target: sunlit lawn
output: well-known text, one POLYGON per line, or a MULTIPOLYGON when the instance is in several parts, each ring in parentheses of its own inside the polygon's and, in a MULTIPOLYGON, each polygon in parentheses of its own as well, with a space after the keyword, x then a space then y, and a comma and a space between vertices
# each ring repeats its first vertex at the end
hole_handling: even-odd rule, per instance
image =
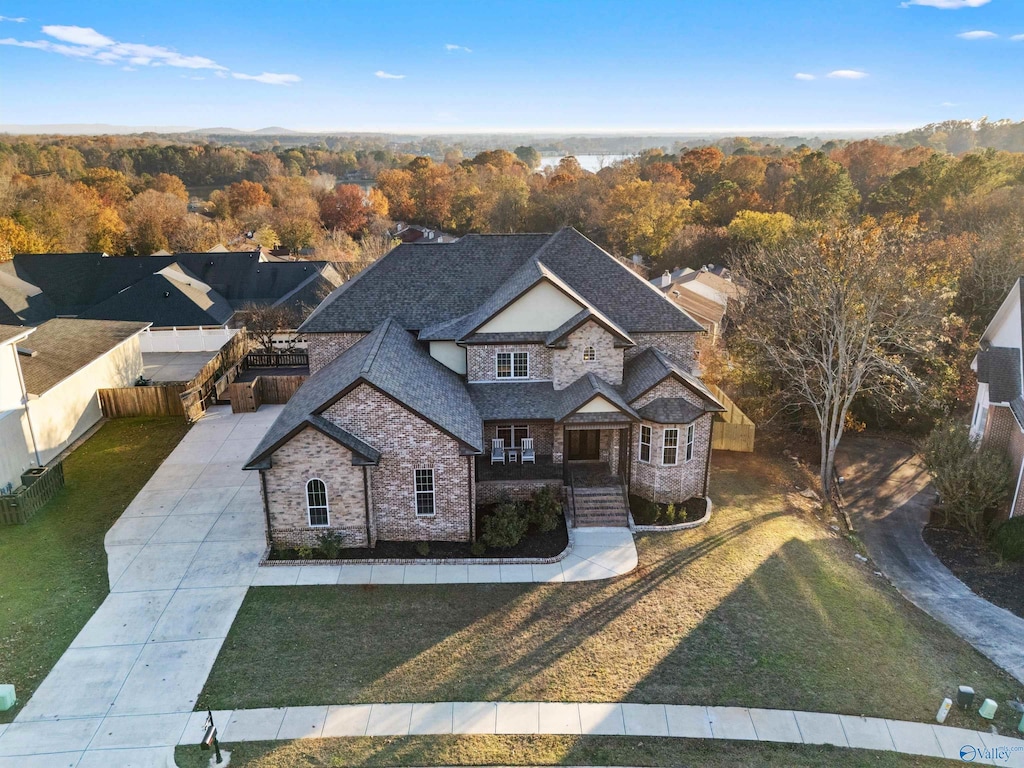
MULTIPOLYGON (((103 543, 105 533, 187 431, 185 420, 168 417, 110 420, 64 461, 66 486, 25 525, 0 526, 0 682, 15 684, 20 705, 25 702, 108 594, 107 561, 103 543)), ((0 713, 0 723, 12 720, 21 706, 0 713)))
MULTIPOLYGON (((197 706, 228 709, 273 706, 406 701, 541 700, 690 703, 813 710, 929 721, 943 698, 964 683, 1001 703, 1021 691, 1007 676, 940 625, 904 601, 889 585, 853 558, 853 547, 816 516, 814 506, 794 493, 795 469, 762 456, 717 454, 711 485, 715 506, 712 522, 697 530, 639 538, 640 566, 634 573, 614 580, 556 585, 504 585, 267 587, 250 590, 197 706)), ((953 716, 951 724, 981 725, 969 716, 953 716)))
MULTIPOLYGON (((692 766, 696 768, 735 768, 739 766, 784 766, 788 768, 901 768, 939 768, 949 761, 876 752, 807 745, 781 745, 734 742, 626 737, 532 736, 437 736, 426 737, 301 740, 287 743, 255 742, 229 745, 232 766, 251 768, 319 768, 329 766, 360 766, 366 768, 386 768, 392 766, 535 765, 567 765, 692 766)), ((211 754, 192 746, 177 748, 176 761, 179 768, 208 768, 211 754)))

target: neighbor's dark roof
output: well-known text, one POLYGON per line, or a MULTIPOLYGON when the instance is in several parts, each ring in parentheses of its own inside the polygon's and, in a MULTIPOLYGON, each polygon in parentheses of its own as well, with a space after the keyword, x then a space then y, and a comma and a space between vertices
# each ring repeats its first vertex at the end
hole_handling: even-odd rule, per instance
MULTIPOLYGON (((234 310, 247 303, 274 304, 306 284, 319 285, 321 291, 340 284, 341 278, 328 262, 297 261, 293 262, 260 262, 258 252, 186 253, 157 257, 107 257, 97 253, 61 254, 20 254, 0 265, 0 318, 13 315, 22 322, 39 323, 58 315, 82 315, 121 292, 173 264, 177 264, 216 291, 234 310), (310 278, 318 274, 322 277, 309 283, 310 278)), ((295 296, 310 305, 317 302, 300 291, 295 296)), ((132 318, 149 322, 147 316, 132 318)), ((171 324, 184 325, 183 320, 171 324)))
POLYGON ((978 380, 989 385, 989 401, 995 403, 1009 402, 1022 394, 1021 381, 1021 366, 1020 349, 1009 347, 991 347, 987 350, 978 353, 978 380))
POLYGON ((82 368, 148 327, 147 323, 74 319, 53 319, 37 327, 21 348, 33 351, 34 356, 20 355, 19 359, 24 377, 26 390, 29 394, 40 395, 82 368))
POLYGON ((725 411, 724 407, 702 381, 677 361, 655 348, 649 348, 624 363, 622 391, 626 400, 632 402, 667 377, 674 376, 704 400, 708 410, 717 411, 725 411))
POLYGON ((180 271, 186 279, 172 279, 162 274, 150 275, 106 300, 87 309, 80 317, 97 319, 120 320, 135 320, 144 319, 157 327, 213 325, 222 325, 232 317, 234 310, 223 296, 198 281, 188 281, 189 273, 180 271))
POLYGON ((666 424, 687 424, 695 420, 706 412, 704 409, 688 401, 684 398, 658 398, 638 409, 638 413, 643 419, 657 423, 666 424))
POLYGON ((8 325, 0 325, 0 345, 11 340, 20 337, 33 329, 22 326, 8 325))
MULTIPOLYGON (((626 332, 698 332, 704 329, 656 289, 575 230, 567 227, 554 234, 468 235, 453 243, 440 244, 429 249, 401 244, 336 291, 303 323, 302 332, 367 332, 390 315, 409 330, 440 332, 442 324, 452 323, 465 333, 474 329, 463 327, 485 304, 501 306, 494 297, 497 292, 505 299, 535 282, 543 268, 626 332)), ((446 329, 449 338, 456 338, 453 328, 446 329)))
POLYGON ((389 319, 307 380, 292 397, 260 443, 247 464, 247 468, 255 468, 312 415, 319 415, 352 386, 363 381, 379 389, 476 451, 481 451, 483 446, 482 422, 466 388, 457 374, 431 358, 408 331, 389 319))

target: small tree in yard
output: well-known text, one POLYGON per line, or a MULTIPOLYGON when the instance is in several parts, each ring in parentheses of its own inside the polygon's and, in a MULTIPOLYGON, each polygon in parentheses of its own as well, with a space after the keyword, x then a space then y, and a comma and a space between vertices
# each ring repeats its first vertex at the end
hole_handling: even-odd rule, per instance
POLYGON ((834 462, 852 403, 860 394, 899 408, 904 395, 920 388, 912 367, 916 358, 934 345, 937 327, 952 297, 949 272, 920 256, 915 234, 902 227, 878 226, 871 220, 858 227, 841 227, 776 248, 754 248, 738 259, 737 270, 750 284, 750 292, 735 335, 748 360, 775 383, 778 395, 797 407, 811 410, 818 425, 821 457, 820 480, 826 498, 831 489, 834 462))
POLYGON ((248 304, 241 308, 241 314, 245 327, 249 334, 263 349, 268 355, 274 351, 273 342, 275 335, 293 331, 302 319, 294 309, 288 307, 254 304, 248 304))
POLYGON ((924 464, 940 497, 945 525, 954 522, 976 537, 982 534, 986 513, 996 509, 1005 502, 1012 488, 1013 476, 1011 462, 1002 450, 982 445, 971 438, 967 427, 954 421, 947 421, 940 424, 925 440, 922 449, 924 464))

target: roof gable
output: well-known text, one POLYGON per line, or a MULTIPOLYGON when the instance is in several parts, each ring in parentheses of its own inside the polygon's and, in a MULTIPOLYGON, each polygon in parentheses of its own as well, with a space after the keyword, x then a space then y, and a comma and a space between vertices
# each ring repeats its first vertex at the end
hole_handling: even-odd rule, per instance
POLYGON ((627 361, 623 371, 623 391, 626 401, 632 403, 665 379, 671 377, 675 379, 699 396, 704 402, 707 410, 725 412, 725 408, 699 378, 695 376, 674 360, 656 348, 649 348, 627 361))

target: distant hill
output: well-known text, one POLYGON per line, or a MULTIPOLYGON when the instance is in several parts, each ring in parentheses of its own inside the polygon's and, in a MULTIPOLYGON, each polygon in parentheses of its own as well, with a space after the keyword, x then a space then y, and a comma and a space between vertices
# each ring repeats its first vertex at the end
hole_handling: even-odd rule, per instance
POLYGON ((180 133, 192 131, 192 127, 176 126, 128 126, 104 124, 48 124, 32 125, 0 124, 0 133, 17 134, 24 135, 43 134, 82 135, 121 135, 145 133, 180 133))

